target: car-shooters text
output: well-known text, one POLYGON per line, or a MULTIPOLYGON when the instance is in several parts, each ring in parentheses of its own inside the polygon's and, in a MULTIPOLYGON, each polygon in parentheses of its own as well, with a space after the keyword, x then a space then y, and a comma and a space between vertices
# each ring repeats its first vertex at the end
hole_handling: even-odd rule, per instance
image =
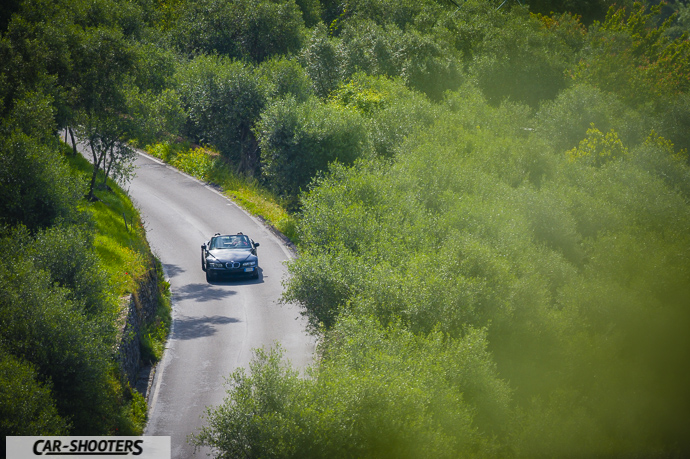
POLYGON ((33 448, 34 454, 39 455, 49 454, 52 455, 56 453, 64 454, 68 453, 78 455, 111 453, 136 456, 141 455, 143 451, 142 446, 143 440, 101 439, 97 440, 77 439, 72 440, 66 443, 59 439, 40 439, 35 442, 33 448))

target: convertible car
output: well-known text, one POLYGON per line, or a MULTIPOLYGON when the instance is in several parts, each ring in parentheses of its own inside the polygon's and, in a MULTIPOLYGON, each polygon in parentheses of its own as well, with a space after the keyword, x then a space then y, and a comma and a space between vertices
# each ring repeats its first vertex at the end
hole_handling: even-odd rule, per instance
POLYGON ((259 272, 257 252, 258 243, 242 233, 227 235, 216 233, 210 240, 201 246, 201 257, 202 269, 206 274, 206 281, 210 282, 221 277, 248 276, 255 279, 259 278, 259 272))

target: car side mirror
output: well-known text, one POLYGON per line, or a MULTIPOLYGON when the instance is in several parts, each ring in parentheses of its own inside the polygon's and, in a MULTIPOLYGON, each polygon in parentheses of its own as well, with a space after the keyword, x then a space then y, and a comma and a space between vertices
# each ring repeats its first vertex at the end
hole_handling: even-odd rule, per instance
POLYGON ((254 245, 256 247, 258 247, 260 244, 261 243, 255 242, 254 245))
POLYGON ((202 250, 205 251, 207 250, 207 246, 205 243, 201 245, 202 250))

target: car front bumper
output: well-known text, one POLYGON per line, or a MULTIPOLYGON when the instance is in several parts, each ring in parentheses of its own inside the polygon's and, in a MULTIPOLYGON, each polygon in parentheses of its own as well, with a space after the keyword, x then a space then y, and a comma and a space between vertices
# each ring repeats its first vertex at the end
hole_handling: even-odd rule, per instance
POLYGON ((251 276, 255 276, 258 271, 258 265, 253 267, 249 267, 231 268, 224 267, 220 268, 210 267, 207 268, 207 272, 213 276, 220 277, 232 277, 251 276))

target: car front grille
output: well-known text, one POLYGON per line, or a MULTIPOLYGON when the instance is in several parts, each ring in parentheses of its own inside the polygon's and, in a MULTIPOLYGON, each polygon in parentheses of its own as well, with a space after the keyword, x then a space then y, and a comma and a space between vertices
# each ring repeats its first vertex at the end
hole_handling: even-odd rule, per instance
POLYGON ((240 267, 242 263, 238 262, 229 262, 227 263, 226 264, 226 268, 231 269, 236 269, 240 267))

